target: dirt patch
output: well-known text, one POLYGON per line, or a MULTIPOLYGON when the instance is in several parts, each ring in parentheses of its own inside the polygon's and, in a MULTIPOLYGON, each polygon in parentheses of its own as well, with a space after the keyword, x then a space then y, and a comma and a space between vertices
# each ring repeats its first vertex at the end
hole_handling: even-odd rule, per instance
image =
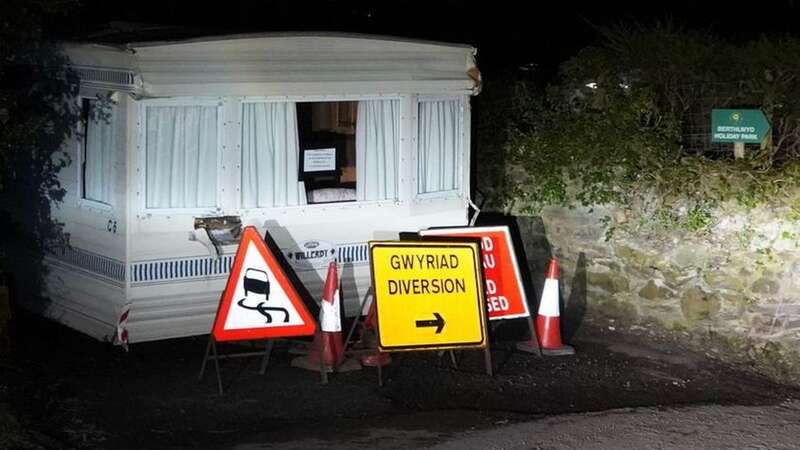
POLYGON ((469 350, 459 353, 458 369, 434 353, 399 354, 385 373, 384 387, 378 387, 373 369, 332 376, 330 384, 321 386, 318 374, 290 367, 289 343, 277 343, 267 374, 259 377, 257 359, 225 360, 222 369, 227 394, 218 396, 212 371, 199 383, 197 376, 207 337, 200 337, 134 345, 129 353, 49 322, 29 317, 25 319, 14 368, 0 371, 4 388, 0 401, 9 405, 23 427, 44 437, 44 447, 117 448, 219 447, 262 440, 275 443, 306 439, 347 441, 368 448, 380 441, 383 448, 392 448, 391 441, 374 434, 382 427, 409 431, 404 441, 426 445, 452 433, 561 413, 597 411, 626 407, 709 403, 753 405, 778 403, 788 398, 800 398, 795 388, 777 385, 761 377, 685 349, 679 335, 668 335, 645 328, 622 329, 585 321, 572 340, 578 351, 575 356, 542 359, 512 350, 513 340, 525 329, 518 324, 504 324, 494 333, 493 352, 496 374, 490 378, 483 373, 483 353, 469 350))

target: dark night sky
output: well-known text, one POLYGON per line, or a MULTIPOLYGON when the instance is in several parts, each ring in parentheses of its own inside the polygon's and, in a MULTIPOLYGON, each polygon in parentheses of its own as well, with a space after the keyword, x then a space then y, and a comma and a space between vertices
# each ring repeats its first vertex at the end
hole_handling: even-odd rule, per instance
POLYGON ((173 0, 140 0, 133 2, 94 0, 79 0, 79 5, 66 16, 51 19, 48 28, 59 36, 87 36, 102 29, 111 21, 143 23, 178 27, 179 31, 171 30, 165 34, 194 35, 279 31, 340 31, 395 35, 472 44, 479 48, 479 63, 483 69, 511 67, 530 62, 550 67, 570 56, 596 38, 596 26, 638 22, 645 24, 668 20, 691 28, 710 31, 729 38, 744 39, 762 35, 800 34, 800 0, 781 0, 756 2, 671 0, 667 2, 646 0, 619 2, 600 0, 585 2, 566 0, 552 2, 492 0, 481 2, 461 0, 416 0, 374 1, 230 0, 210 3, 173 0))

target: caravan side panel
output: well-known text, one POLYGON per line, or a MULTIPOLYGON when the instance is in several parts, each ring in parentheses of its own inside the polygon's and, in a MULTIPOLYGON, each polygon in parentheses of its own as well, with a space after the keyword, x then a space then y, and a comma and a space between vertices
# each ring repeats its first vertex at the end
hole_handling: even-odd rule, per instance
MULTIPOLYGON (((84 182, 85 171, 83 163, 86 157, 83 136, 65 143, 72 163, 60 172, 59 179, 67 195, 53 210, 54 218, 64 223, 64 231, 69 234, 69 247, 52 249, 45 260, 48 270, 43 294, 49 299, 45 312, 47 316, 102 340, 111 340, 115 334, 117 320, 125 302, 126 266, 126 169, 127 118, 128 96, 118 93, 112 95, 111 118, 109 122, 113 133, 109 153, 112 159, 105 179, 109 184, 104 203, 86 198, 84 182)), ((108 91, 82 88, 80 101, 96 99, 98 94, 109 95, 108 91)))
MULTIPOLYGON (((342 295, 346 314, 353 317, 359 310, 359 305, 371 284, 368 255, 368 241, 375 239, 397 239, 400 231, 416 231, 434 225, 464 225, 466 221, 466 208, 463 202, 453 201, 447 209, 438 204, 440 212, 429 211, 423 214, 411 215, 408 206, 338 208, 327 211, 309 210, 292 217, 275 218, 254 216, 242 218, 262 232, 267 231, 273 236, 287 259, 313 297, 317 298, 321 295, 328 262, 331 255, 338 260, 342 287, 342 295), (325 257, 304 257, 311 254, 305 246, 312 242, 314 247, 328 249, 325 257)), ((154 234, 133 234, 134 261, 130 263, 132 314, 128 326, 131 342, 137 342, 210 333, 214 317, 236 250, 236 246, 227 246, 221 259, 211 256, 199 243, 189 241, 184 230, 154 234)))

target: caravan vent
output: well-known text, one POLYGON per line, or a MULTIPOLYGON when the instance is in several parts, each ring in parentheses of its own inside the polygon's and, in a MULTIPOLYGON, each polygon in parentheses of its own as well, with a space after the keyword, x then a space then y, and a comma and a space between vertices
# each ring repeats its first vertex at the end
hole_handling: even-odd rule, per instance
POLYGON ((74 67, 83 83, 89 84, 108 85, 112 85, 120 87, 127 87, 131 88, 135 87, 135 73, 131 71, 114 69, 106 69, 86 67, 74 67))

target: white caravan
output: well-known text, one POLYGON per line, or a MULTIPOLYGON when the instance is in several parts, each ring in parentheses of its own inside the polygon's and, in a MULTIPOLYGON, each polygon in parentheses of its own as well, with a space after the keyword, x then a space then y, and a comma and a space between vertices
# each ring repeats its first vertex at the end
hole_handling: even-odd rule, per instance
POLYGON ((469 46, 362 35, 306 33, 245 35, 113 46, 71 43, 64 48, 81 80, 84 138, 66 144, 73 163, 59 174, 67 195, 54 211, 70 237, 70 248, 56 249, 45 259, 49 267, 45 294, 51 299, 46 315, 99 339, 113 341, 121 318, 131 343, 209 333, 236 247, 235 225, 252 225, 270 232, 310 293, 320 295, 328 261, 335 257, 339 261, 347 314, 354 315, 370 284, 367 243, 371 239, 397 238, 399 232, 438 226, 466 225, 469 205, 470 96, 478 93, 481 77, 475 65, 475 49, 469 46), (97 98, 110 96, 110 104, 97 98))

